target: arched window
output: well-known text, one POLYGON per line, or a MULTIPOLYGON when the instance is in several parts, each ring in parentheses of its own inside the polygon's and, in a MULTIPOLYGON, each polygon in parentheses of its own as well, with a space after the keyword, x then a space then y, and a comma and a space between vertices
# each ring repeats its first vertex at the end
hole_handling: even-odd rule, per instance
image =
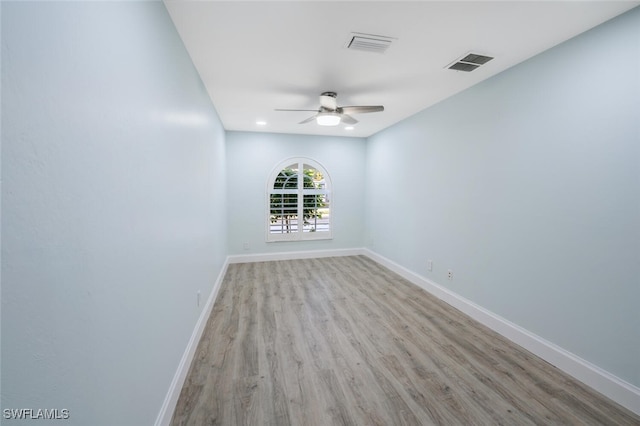
POLYGON ((331 183, 329 175, 323 167, 313 160, 306 158, 291 158, 280 163, 272 172, 267 183, 267 241, 282 241, 324 239, 332 238, 331 217, 331 183))

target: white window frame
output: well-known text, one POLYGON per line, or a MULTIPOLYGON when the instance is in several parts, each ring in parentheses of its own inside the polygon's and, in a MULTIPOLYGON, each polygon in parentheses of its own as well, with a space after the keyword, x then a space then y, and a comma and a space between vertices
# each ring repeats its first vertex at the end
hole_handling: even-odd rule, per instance
POLYGON ((333 229, 332 220, 334 208, 333 207, 332 186, 331 179, 326 169, 319 163, 312 159, 304 157, 292 157, 282 161, 272 170, 266 183, 265 211, 266 225, 266 242, 291 241, 302 241, 332 239, 333 229), (304 232, 304 225, 298 222, 296 231, 287 233, 271 233, 271 195, 275 193, 293 193, 297 194, 297 198, 298 218, 303 217, 304 203, 304 195, 325 195, 329 204, 328 231, 304 232), (298 173, 298 188, 294 189, 289 189, 275 190, 274 186, 276 179, 282 170, 292 166, 296 166, 298 173), (305 189, 303 173, 305 165, 319 171, 322 175, 324 179, 324 188, 320 189, 305 189))

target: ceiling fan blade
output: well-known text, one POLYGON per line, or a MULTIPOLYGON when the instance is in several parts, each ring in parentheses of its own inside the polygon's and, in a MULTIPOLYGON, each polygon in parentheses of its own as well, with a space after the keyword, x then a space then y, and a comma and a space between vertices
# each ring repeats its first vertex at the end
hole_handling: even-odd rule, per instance
POLYGON ((314 112, 318 112, 318 110, 316 109, 274 109, 274 111, 297 111, 314 112))
POLYGON ((351 125, 358 123, 358 120, 357 120, 351 116, 343 113, 342 115, 341 113, 341 121, 346 124, 351 125))
POLYGON ((342 113, 355 114, 364 113, 379 112, 384 111, 384 106, 378 105, 380 106, 347 106, 338 108, 338 112, 342 113))
POLYGON ((312 116, 304 120, 297 124, 305 124, 312 121, 316 119, 316 115, 315 115, 313 116, 312 116))

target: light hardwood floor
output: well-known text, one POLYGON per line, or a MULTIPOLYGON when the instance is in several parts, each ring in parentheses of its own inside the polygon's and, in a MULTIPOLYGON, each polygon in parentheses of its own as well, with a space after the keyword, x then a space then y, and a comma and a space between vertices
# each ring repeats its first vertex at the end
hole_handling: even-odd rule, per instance
POLYGON ((366 257, 356 256, 240 264, 230 264, 181 394, 172 421, 173 425, 479 425, 526 425, 573 424, 640 425, 640 418, 566 375, 554 367, 500 336, 366 257))

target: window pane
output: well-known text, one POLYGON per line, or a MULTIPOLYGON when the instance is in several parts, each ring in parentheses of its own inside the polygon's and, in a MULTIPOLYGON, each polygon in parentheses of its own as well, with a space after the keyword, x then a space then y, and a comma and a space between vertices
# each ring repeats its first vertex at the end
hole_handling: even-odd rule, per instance
POLYGON ((273 189, 297 189, 298 185, 298 173, 297 166, 292 165, 282 170, 278 175, 275 180, 274 184, 273 189))
POLYGON ((274 182, 274 193, 270 194, 270 225, 269 232, 285 234, 298 232, 298 196, 297 192, 298 182, 298 168, 296 163, 280 171, 274 182))
POLYGON ((270 233, 290 233, 298 231, 298 195, 295 193, 272 193, 270 196, 270 233))
POLYGON ((304 222, 303 232, 325 232, 329 230, 329 206, 324 177, 320 171, 306 164, 305 163, 304 168, 303 200, 304 222))

